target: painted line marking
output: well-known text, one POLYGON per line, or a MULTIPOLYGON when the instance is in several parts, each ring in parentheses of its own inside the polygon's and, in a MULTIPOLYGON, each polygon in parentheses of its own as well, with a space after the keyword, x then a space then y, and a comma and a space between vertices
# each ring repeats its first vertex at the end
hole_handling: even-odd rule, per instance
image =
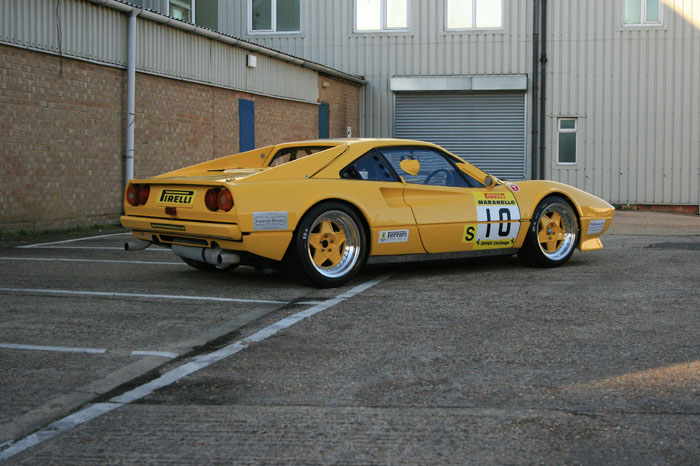
POLYGON ((385 280, 389 276, 382 276, 355 287, 343 294, 305 310, 287 317, 249 336, 211 353, 196 358, 192 361, 176 368, 149 382, 119 396, 112 398, 108 402, 94 404, 55 422, 13 444, 5 450, 0 452, 0 460, 4 460, 56 436, 67 432, 82 424, 124 405, 143 398, 154 392, 212 364, 246 349, 250 344, 262 341, 304 319, 321 312, 361 293, 385 280))
POLYGON ((81 241, 95 239, 117 236, 129 235, 132 233, 126 232, 118 233, 79 238, 53 242, 41 243, 34 244, 22 246, 18 246, 18 248, 33 248, 43 246, 68 243, 81 241))
POLYGON ((132 351, 131 356, 153 356, 166 358, 173 359, 178 357, 179 355, 178 353, 159 351, 132 351))
POLYGON ((108 263, 138 264, 159 265, 187 265, 183 262, 159 262, 137 261, 127 261, 92 259, 81 259, 59 258, 35 258, 13 257, 0 257, 0 260, 17 261, 44 261, 75 262, 85 262, 108 263))
POLYGON ((122 297, 135 298, 148 298, 172 300, 187 300, 204 301, 227 302, 245 303, 266 304, 289 304, 288 301, 269 300, 257 299, 230 298, 174 295, 154 294, 123 293, 115 292, 72 291, 68 290, 42 289, 5 288, 0 288, 0 292, 16 292, 27 293, 50 294, 58 294, 80 296, 122 297))
POLYGON ((78 353, 99 354, 103 354, 108 350, 104 349, 83 348, 69 347, 45 346, 0 343, 0 348, 8 349, 21 350, 46 351, 57 352, 69 352, 78 353))
MULTIPOLYGON (((125 251, 123 247, 101 247, 79 246, 44 246, 39 245, 35 246, 31 246, 31 248, 38 249, 65 249, 88 250, 114 250, 125 251)), ((150 247, 145 249, 137 252, 149 251, 147 252, 171 252, 171 250, 167 248, 154 247, 150 247)), ((17 248, 29 248, 29 246, 21 246, 17 248)))
MULTIPOLYGON (((84 348, 72 347, 46 346, 36 345, 30 345, 6 343, 0 343, 0 349, 22 350, 29 351, 67 352, 72 353, 97 354, 103 354, 107 353, 107 349, 84 348)), ((131 356, 153 356, 174 359, 180 355, 177 353, 161 351, 147 351, 137 350, 130 353, 131 356)))

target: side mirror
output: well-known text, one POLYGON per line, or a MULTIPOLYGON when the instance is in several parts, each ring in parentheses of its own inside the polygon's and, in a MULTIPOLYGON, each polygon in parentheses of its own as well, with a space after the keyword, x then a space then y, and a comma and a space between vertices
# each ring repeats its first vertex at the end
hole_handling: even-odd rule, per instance
POLYGON ((404 159, 399 164, 401 169, 405 172, 413 176, 417 176, 420 170, 420 164, 418 160, 412 159, 404 159))
POLYGON ((492 187, 495 183, 495 179, 491 176, 470 164, 466 163, 456 163, 457 167, 463 172, 481 183, 487 187, 492 187))

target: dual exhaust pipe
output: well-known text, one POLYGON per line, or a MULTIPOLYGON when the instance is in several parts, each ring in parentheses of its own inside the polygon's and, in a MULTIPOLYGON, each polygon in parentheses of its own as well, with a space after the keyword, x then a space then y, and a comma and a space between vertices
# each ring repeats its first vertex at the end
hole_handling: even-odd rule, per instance
MULTIPOLYGON (((206 248, 185 246, 173 244, 171 248, 174 254, 181 257, 223 268, 232 265, 240 263, 240 257, 238 254, 218 248, 206 248)), ((138 239, 132 239, 123 244, 126 251, 138 251, 146 249, 153 244, 152 242, 138 239)))

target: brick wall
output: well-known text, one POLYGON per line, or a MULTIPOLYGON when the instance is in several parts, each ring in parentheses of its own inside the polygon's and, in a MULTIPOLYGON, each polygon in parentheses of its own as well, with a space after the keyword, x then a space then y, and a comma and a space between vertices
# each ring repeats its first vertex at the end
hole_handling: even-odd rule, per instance
POLYGON ((359 124, 359 86, 334 78, 324 75, 319 75, 319 102, 325 103, 329 103, 329 137, 334 138, 343 138, 347 136, 346 132, 348 127, 352 128, 352 137, 360 137, 359 124))
MULTIPOLYGON (((0 231, 60 228, 116 221, 122 210, 125 132, 126 71, 8 46, 0 45, 0 192, 0 231)), ((283 100, 137 73, 134 176, 139 179, 238 151, 238 98, 255 100, 255 146, 318 137, 318 105, 283 100)), ((356 87, 335 79, 323 77, 331 85, 322 89, 320 101, 330 103, 330 137, 345 136, 345 126, 353 126, 353 136, 359 124, 359 95, 356 87)))
POLYGON ((116 218, 120 210, 117 200, 122 184, 122 163, 119 155, 123 150, 124 129, 122 96, 125 91, 124 71, 6 46, 0 46, 0 183, 0 229, 7 230, 42 228, 61 228, 85 223, 86 218, 95 223, 116 218))

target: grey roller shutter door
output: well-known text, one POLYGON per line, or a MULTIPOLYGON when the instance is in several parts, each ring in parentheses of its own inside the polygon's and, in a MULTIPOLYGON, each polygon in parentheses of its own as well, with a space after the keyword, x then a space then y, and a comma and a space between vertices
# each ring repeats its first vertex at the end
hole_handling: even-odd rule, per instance
POLYGON ((525 117, 525 93, 501 93, 492 92, 479 94, 469 93, 396 93, 395 98, 395 137, 428 141, 439 145, 456 154, 487 172, 504 179, 513 180, 525 180, 526 162, 525 117))

